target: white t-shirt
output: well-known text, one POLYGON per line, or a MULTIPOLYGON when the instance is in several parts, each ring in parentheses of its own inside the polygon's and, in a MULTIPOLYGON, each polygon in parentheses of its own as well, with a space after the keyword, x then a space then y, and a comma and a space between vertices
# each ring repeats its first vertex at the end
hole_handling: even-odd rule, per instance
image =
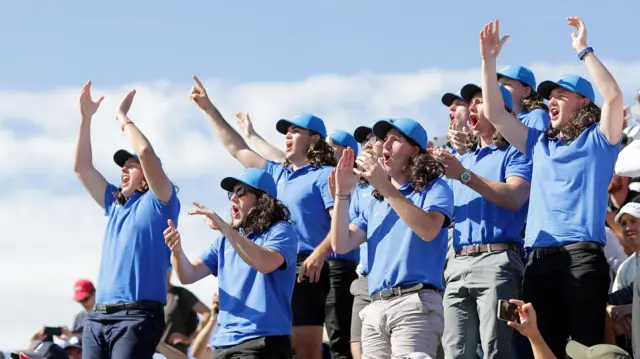
POLYGON ((628 257, 624 251, 624 249, 620 243, 618 238, 613 230, 608 227, 605 227, 606 241, 604 248, 604 252, 608 263, 610 267, 610 276, 611 280, 610 284, 609 293, 614 291, 613 287, 615 280, 616 274, 618 270, 621 265, 628 257))
POLYGON ((625 287, 633 283, 636 277, 638 266, 637 253, 634 253, 624 261, 618 270, 613 287, 613 291, 616 291, 625 287))

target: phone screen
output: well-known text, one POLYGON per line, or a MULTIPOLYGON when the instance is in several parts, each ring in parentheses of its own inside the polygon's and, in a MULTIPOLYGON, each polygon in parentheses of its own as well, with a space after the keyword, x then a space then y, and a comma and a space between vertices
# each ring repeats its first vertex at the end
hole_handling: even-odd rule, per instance
POLYGON ((44 334, 48 337, 50 338, 54 336, 61 336, 62 334, 62 328, 60 327, 45 327, 44 334))
POLYGON ((518 316, 517 313, 517 305, 516 305, 504 300, 499 300, 498 303, 497 318, 504 321, 510 321, 515 322, 518 316))

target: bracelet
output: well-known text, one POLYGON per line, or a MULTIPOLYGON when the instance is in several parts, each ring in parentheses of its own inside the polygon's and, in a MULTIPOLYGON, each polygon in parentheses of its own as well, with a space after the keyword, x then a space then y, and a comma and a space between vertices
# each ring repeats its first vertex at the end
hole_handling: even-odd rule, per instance
POLYGON ((339 194, 337 193, 335 194, 336 198, 344 200, 346 200, 350 199, 350 194, 339 194))
POLYGON ((578 54, 579 59, 582 60, 586 57, 587 54, 594 52, 593 48, 591 47, 586 47, 585 49, 581 50, 578 54))
POLYGON ((127 119, 127 120, 123 122, 121 126, 121 129, 124 133, 124 129, 127 124, 131 124, 133 122, 131 121, 127 119))

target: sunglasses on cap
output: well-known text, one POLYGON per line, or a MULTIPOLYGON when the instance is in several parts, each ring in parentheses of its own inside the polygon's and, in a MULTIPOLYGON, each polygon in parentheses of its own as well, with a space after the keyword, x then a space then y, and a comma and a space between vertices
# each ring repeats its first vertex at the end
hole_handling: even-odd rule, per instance
POLYGON ((368 144, 375 144, 378 140, 378 138, 374 135, 373 135, 367 139, 361 142, 361 146, 366 146, 368 144))
POLYGON ((228 198, 230 201, 234 194, 240 199, 244 197, 247 193, 247 189, 244 187, 239 187, 232 191, 228 192, 228 198))

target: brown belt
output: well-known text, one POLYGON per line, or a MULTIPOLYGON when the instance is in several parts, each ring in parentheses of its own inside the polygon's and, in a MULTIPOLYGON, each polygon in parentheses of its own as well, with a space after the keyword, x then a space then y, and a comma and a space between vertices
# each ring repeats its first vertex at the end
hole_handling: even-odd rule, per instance
POLYGON ((493 243, 491 244, 477 244, 465 247, 460 250, 456 252, 456 256, 474 256, 479 254, 492 252, 499 251, 513 250, 518 251, 520 250, 520 246, 514 243, 493 243))

